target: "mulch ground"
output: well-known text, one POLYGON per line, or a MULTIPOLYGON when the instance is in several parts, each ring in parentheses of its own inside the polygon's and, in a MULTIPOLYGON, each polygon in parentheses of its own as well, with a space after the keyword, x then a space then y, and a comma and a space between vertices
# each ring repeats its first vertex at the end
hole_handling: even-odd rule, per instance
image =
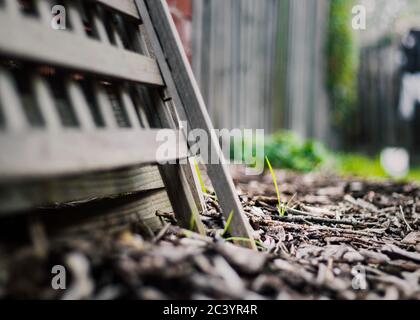
POLYGON ((420 299, 420 189, 418 184, 346 179, 321 173, 302 175, 279 171, 277 175, 282 199, 288 202, 290 209, 281 217, 276 207, 277 202, 270 174, 257 179, 247 177, 238 169, 233 172, 234 179, 260 251, 255 252, 237 247, 225 241, 220 235, 224 225, 216 198, 210 195, 206 197, 207 211, 202 218, 208 229, 208 236, 200 236, 176 227, 172 213, 160 214, 166 225, 154 239, 147 239, 128 231, 114 237, 100 235, 87 239, 74 239, 49 244, 47 252, 41 254, 30 247, 17 251, 0 270, 0 297, 6 298, 81 299, 323 299, 420 299), (51 265, 63 264, 68 271, 66 290, 56 291, 51 288, 51 265))

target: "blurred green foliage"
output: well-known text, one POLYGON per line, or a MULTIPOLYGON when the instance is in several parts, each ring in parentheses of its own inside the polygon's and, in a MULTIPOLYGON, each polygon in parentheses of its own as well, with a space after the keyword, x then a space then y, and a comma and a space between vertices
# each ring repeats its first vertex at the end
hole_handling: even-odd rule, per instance
POLYGON ((304 172, 308 172, 318 168, 321 165, 325 163, 328 158, 328 152, 322 144, 313 140, 307 140, 301 139, 293 133, 282 131, 267 138, 265 144, 265 153, 274 167, 289 169, 304 172))
MULTIPOLYGON (((366 178, 389 178, 387 174, 381 165, 379 156, 372 158, 363 155, 357 154, 340 154, 336 156, 336 168, 337 172, 343 175, 348 175, 361 177, 366 178)), ((406 181, 420 181, 420 168, 411 168, 407 176, 401 180, 406 181)))
POLYGON ((351 22, 352 16, 352 8, 354 4, 352 0, 330 0, 330 9, 327 46, 327 86, 329 91, 332 108, 332 118, 333 124, 342 129, 345 129, 349 123, 349 119, 352 115, 357 97, 356 87, 357 89, 357 70, 356 49, 351 22))
POLYGON ((363 155, 357 154, 337 154, 338 169, 341 173, 350 175, 354 175, 364 177, 386 177, 387 175, 385 171, 382 167, 380 163, 379 157, 374 158, 370 158, 363 155))
MULTIPOLYGON (((267 157, 274 168, 287 169, 300 172, 308 172, 320 169, 326 169, 340 175, 349 176, 356 176, 364 178, 389 178, 381 165, 379 157, 370 158, 364 155, 352 153, 338 153, 336 154, 327 148, 321 143, 315 140, 309 139, 302 139, 292 132, 286 131, 280 131, 264 139, 265 156, 267 157)), ((420 181, 420 167, 411 169, 408 175, 402 180, 420 181)), ((235 148, 241 148, 254 142, 246 141, 240 141, 240 145, 235 148)), ((231 150, 235 147, 232 139, 231 150)), ((234 159, 234 155, 231 151, 231 159, 234 159)), ((255 144, 252 147, 255 154, 255 144)))
MULTIPOLYGON (((301 172, 308 172, 316 169, 322 165, 324 165, 330 157, 326 148, 319 142, 312 140, 305 140, 300 138, 292 132, 286 131, 280 131, 268 137, 265 137, 264 144, 264 154, 269 160, 273 167, 293 170, 301 172)), ((244 161, 244 155, 240 152, 235 152, 235 150, 243 150, 248 146, 255 156, 256 150, 255 140, 252 141, 238 140, 231 139, 230 154, 231 160, 237 160, 244 161)))

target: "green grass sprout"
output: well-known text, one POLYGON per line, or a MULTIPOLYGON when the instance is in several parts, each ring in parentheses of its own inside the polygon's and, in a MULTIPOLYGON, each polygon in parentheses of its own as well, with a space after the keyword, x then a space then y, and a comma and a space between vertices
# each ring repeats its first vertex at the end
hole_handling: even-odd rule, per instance
POLYGON ((266 155, 265 159, 272 177, 277 197, 278 203, 278 204, 277 208, 280 215, 280 216, 284 216, 286 209, 284 205, 282 203, 276 177, 275 173, 269 160, 267 156, 266 155))
POLYGON ((202 192, 206 194, 208 193, 203 181, 203 180, 199 167, 198 163, 195 157, 193 160, 194 161, 194 165, 199 181, 199 182, 201 186, 202 192))
POLYGON ((234 213, 233 209, 230 213, 226 222, 226 224, 223 231, 221 235, 223 237, 227 232, 230 226, 232 220, 233 218, 234 213))

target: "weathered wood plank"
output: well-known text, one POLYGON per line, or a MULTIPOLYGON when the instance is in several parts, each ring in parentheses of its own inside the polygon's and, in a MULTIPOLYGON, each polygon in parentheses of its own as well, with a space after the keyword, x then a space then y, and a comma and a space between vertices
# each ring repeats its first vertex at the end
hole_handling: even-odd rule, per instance
POLYGON ((49 179, 35 179, 0 183, 0 214, 6 214, 31 209, 36 207, 52 205, 58 203, 79 202, 83 202, 94 199, 100 199, 117 195, 141 192, 165 188, 157 166, 140 166, 138 167, 78 175, 67 177, 53 177, 49 179))
POLYGON ((88 103, 83 93, 80 83, 72 79, 66 79, 66 89, 76 115, 80 124, 80 127, 84 130, 95 130, 95 125, 94 120, 92 115, 89 111, 88 103))
MULTIPOLYGON (((44 79, 37 76, 34 81, 36 97, 46 118, 47 127, 55 130, 53 136, 49 130, 21 130, 4 134, 0 138, 0 212, 7 213, 30 209, 40 206, 53 207, 57 202, 59 209, 52 214, 68 211, 67 219, 73 222, 75 229, 80 230, 81 220, 89 219, 96 226, 123 228, 137 217, 144 221, 150 219, 157 229, 155 210, 173 211, 165 190, 157 190, 155 196, 149 193, 145 195, 138 192, 164 187, 162 179, 154 166, 153 176, 126 167, 178 159, 187 157, 187 143, 183 140, 171 148, 166 155, 160 155, 156 152, 160 144, 157 140, 158 130, 142 130, 135 108, 141 108, 137 101, 133 101, 125 82, 122 91, 117 91, 133 129, 120 129, 116 120, 115 105, 106 87, 109 83, 101 82, 103 76, 155 86, 160 90, 164 84, 157 64, 154 59, 125 50, 123 41, 114 27, 112 31, 116 46, 111 45, 105 26, 104 16, 98 17, 96 12, 93 17, 100 41, 87 37, 77 2, 69 4, 68 12, 72 31, 53 31, 48 24, 49 18, 48 6, 45 1, 39 7, 40 19, 28 19, 22 15, 17 6, 13 6, 14 13, 13 17, 0 12, 0 54, 6 56, 94 74, 97 78, 94 94, 105 121, 106 130, 96 128, 80 83, 70 76, 64 79, 67 92, 80 124, 81 128, 76 130, 61 130, 54 104, 54 100, 44 79), (97 212, 104 216, 110 224, 95 217, 97 212), (141 211, 147 211, 149 215, 147 219, 141 211)), ((186 220, 181 223, 189 225, 191 214, 197 218, 195 230, 204 233, 204 227, 201 223, 189 182, 186 176, 191 166, 165 165, 159 168, 164 172, 165 182, 177 211, 183 213, 186 220)), ((99 14, 105 10, 114 10, 125 17, 130 16, 136 19, 140 17, 133 0, 97 0, 99 14)), ((160 118, 164 127, 177 128, 178 120, 161 98, 157 107, 157 99, 151 107, 152 118, 160 118), (154 108, 168 111, 158 115, 154 108)), ((61 215, 56 218, 57 226, 66 225, 61 215)), ((86 229, 87 234, 94 229, 90 225, 86 229)), ((19 107, 19 103, 12 103, 11 108, 19 107)))
POLYGON ((18 16, 20 13, 20 5, 18 1, 14 0, 5 0, 5 7, 7 12, 14 17, 18 16))
POLYGON ((107 94, 103 85, 98 83, 94 83, 94 92, 99 109, 103 117, 104 117, 105 125, 108 128, 116 129, 118 126, 117 121, 112 108, 111 102, 107 94))
POLYGON ((32 83, 34 90, 35 95, 38 105, 45 120, 46 127, 50 130, 58 130, 62 127, 59 115, 55 106, 54 99, 50 88, 47 83, 45 79, 38 75, 35 75, 32 80, 32 83))
POLYGON ((122 102, 124 106, 131 124, 134 128, 140 128, 140 120, 136 112, 136 108, 126 87, 121 87, 120 89, 122 102))
POLYGON ((192 194, 197 207, 199 209, 200 213, 204 213, 207 211, 203 193, 198 176, 198 173, 196 172, 195 165, 196 157, 189 157, 188 160, 188 164, 183 166, 189 166, 185 170, 186 177, 190 186, 195 186, 195 188, 191 188, 192 190, 192 194))
MULTIPOLYGON (((153 164, 159 162, 171 161, 188 156, 186 141, 179 141, 175 145, 171 145, 165 154, 156 152, 161 145, 157 138, 161 130, 151 130, 121 129, 108 131, 87 132, 76 130, 69 130, 58 132, 52 135, 46 132, 36 130, 28 132, 4 134, 0 135, 0 175, 1 179, 15 179, 19 177, 26 178, 59 175, 66 175, 94 171, 112 169, 141 164, 153 164)), ((178 136, 178 132, 174 130, 173 134, 178 136)))
MULTIPOLYGON (((183 105, 176 105, 178 111, 183 109, 187 117, 189 125, 194 129, 200 128, 206 131, 210 138, 210 154, 218 159, 219 164, 213 164, 207 165, 208 174, 215 189, 223 211, 224 216, 227 218, 232 210, 234 212, 233 219, 230 229, 231 234, 236 237, 241 237, 252 239, 252 235, 234 186, 227 169, 226 164, 215 134, 202 97, 183 49, 173 21, 170 15, 166 2, 162 0, 136 0, 136 3, 156 54, 166 52, 165 59, 158 58, 159 64, 171 95, 176 93, 169 87, 168 82, 173 81, 183 105), (172 73, 165 72, 162 65, 168 63, 172 73)), ((252 241, 244 243, 245 246, 256 248, 255 244, 252 241)))
MULTIPOLYGON (((165 184, 166 189, 177 219, 180 226, 189 229, 192 216, 196 224, 194 230, 201 234, 205 234, 205 228, 201 220, 199 212, 201 207, 196 205, 194 193, 197 192, 198 186, 189 184, 188 177, 192 175, 190 166, 186 165, 180 165, 170 164, 160 166, 160 170, 162 178, 165 184)), ((172 128, 176 127, 175 121, 169 111, 166 103, 162 99, 156 90, 149 93, 148 99, 145 99, 145 107, 149 109, 149 113, 156 115, 151 119, 153 125, 167 128, 172 127, 172 128)))
POLYGON ((98 9, 99 12, 94 12, 92 17, 94 26, 95 26, 100 41, 106 44, 110 44, 110 42, 106 29, 104 22, 101 18, 100 16, 103 12, 103 11, 98 9))
POLYGON ((10 73, 4 69, 0 67, 0 99, 3 110, 5 121, 5 126, 7 130, 14 131, 20 131, 24 130, 28 127, 28 123, 25 115, 23 105, 18 93, 16 84, 10 73))
MULTIPOLYGON (((57 208, 43 208, 32 212, 31 217, 35 220, 39 221, 45 228, 48 238, 59 238, 93 236, 92 234, 104 232, 110 234, 130 229, 134 227, 143 234, 151 236, 161 228, 162 224, 159 218, 156 214, 157 211, 166 212, 173 212, 165 190, 160 189, 147 192, 112 198, 91 201, 91 202, 67 205, 62 205, 57 208)), ((27 215, 13 215, 9 217, 4 216, 0 225, 0 241, 15 239, 20 239, 27 235, 28 219, 27 215)))
POLYGON ((39 21, 31 19, 15 19, 4 12, 0 12, 0 53, 4 55, 13 56, 17 58, 28 59, 49 64, 106 76, 152 85, 162 86, 163 82, 156 62, 152 59, 130 51, 120 49, 83 36, 77 35, 67 30, 54 30, 44 25, 39 21))
MULTIPOLYGON (((201 234, 205 234, 205 227, 200 218, 200 214, 205 208, 204 202, 199 203, 200 197, 199 192, 201 192, 199 185, 195 183, 195 173, 189 164, 184 165, 169 165, 161 166, 160 170, 179 225, 189 229, 192 218, 194 221, 194 230, 201 234)), ((179 129, 179 119, 174 106, 174 101, 164 99, 163 97, 168 97, 168 91, 165 87, 158 90, 153 90, 149 91, 148 96, 145 100, 145 107, 149 110, 149 114, 156 115, 151 121, 155 126, 167 128, 174 128, 179 129)), ((140 28, 141 37, 138 44, 142 53, 155 59, 158 59, 152 45, 150 36, 143 24, 140 28)), ((160 66, 165 68, 166 72, 170 72, 166 64, 160 66)), ((172 99, 179 102, 179 96, 173 96, 172 99)), ((138 87, 139 95, 142 95, 142 91, 138 87)), ((171 81, 169 85, 175 86, 171 81)), ((159 57, 164 59, 161 53, 159 57)))

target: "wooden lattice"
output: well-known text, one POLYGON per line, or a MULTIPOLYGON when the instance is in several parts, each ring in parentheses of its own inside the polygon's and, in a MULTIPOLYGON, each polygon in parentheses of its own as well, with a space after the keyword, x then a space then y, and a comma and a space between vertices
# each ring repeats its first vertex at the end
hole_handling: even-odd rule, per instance
MULTIPOLYGON (((196 229, 203 232, 203 227, 198 218, 198 212, 204 209, 201 196, 196 185, 196 176, 191 164, 156 166, 161 160, 177 160, 189 158, 186 137, 180 140, 161 159, 157 159, 159 143, 156 137, 160 128, 168 128, 181 138, 186 134, 178 134, 180 120, 187 120, 193 128, 200 127, 210 130, 211 124, 184 59, 164 1, 104 0, 81 1, 15 0, 0 1, 0 212, 7 213, 58 203, 81 201, 154 190, 166 190, 180 224, 189 225, 191 214, 197 218, 196 229), (51 27, 51 9, 56 3, 66 7, 67 30, 56 30, 51 27)), ((209 173, 225 213, 236 211, 232 234, 249 237, 238 200, 224 166, 209 166, 209 173)), ((210 147, 221 154, 215 138, 210 147)))

